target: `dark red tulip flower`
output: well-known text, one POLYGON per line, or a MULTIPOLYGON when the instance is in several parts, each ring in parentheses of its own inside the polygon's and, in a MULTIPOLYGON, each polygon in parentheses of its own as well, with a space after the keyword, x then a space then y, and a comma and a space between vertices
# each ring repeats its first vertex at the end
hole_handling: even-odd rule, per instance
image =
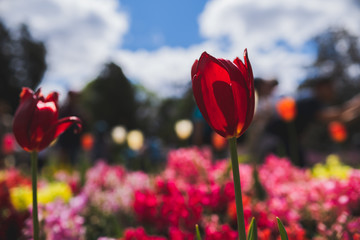
POLYGON ((254 89, 252 68, 247 55, 247 51, 245 48, 244 55, 244 63, 237 57, 233 62, 223 59, 217 59, 205 52, 201 55, 200 59, 195 61, 191 70, 192 84, 194 96, 197 104, 204 118, 215 131, 220 135, 226 138, 237 137, 241 136, 249 126, 253 118, 255 101, 254 98, 254 89))
POLYGON ((40 151, 45 148, 62 133, 70 127, 71 125, 76 124, 79 130, 81 129, 81 120, 74 116, 66 117, 58 120, 58 92, 51 92, 45 99, 40 89, 35 93, 30 88, 23 88, 23 89, 20 95, 20 103, 14 117, 13 126, 13 131, 16 139, 21 147, 30 152, 35 151, 40 151))

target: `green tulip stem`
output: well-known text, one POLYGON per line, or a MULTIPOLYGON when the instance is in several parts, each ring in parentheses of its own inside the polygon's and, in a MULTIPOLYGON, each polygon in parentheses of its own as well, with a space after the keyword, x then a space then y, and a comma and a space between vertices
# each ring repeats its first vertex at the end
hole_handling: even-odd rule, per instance
POLYGON ((37 195, 37 169, 38 153, 35 151, 34 150, 31 154, 31 163, 32 179, 32 183, 33 203, 33 207, 32 211, 33 219, 33 239, 35 240, 39 240, 39 229, 38 214, 37 195))
POLYGON ((229 140, 231 159, 232 168, 233 172, 233 177, 235 192, 236 209, 237 213, 237 223, 238 227, 239 239, 244 240, 246 239, 246 235, 244 217, 243 205, 242 200, 242 196, 240 180, 240 176, 238 159, 237 150, 237 141, 236 137, 233 137, 228 139, 229 140))

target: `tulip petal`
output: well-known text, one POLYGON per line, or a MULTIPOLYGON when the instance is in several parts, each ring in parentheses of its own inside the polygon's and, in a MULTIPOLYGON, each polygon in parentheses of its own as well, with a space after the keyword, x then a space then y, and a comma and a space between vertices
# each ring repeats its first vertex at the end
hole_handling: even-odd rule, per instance
POLYGON ((227 133, 235 133, 237 127, 236 124, 238 117, 236 113, 236 106, 235 108, 236 103, 234 101, 234 97, 231 85, 228 84, 222 81, 217 81, 213 83, 213 92, 217 105, 222 113, 224 117, 227 124, 223 127, 227 133), (228 98, 227 98, 223 96, 228 96, 228 98))
POLYGON ((80 131, 82 127, 82 123, 80 119, 78 117, 73 116, 60 119, 54 124, 51 126, 49 130, 45 133, 43 138, 39 144, 38 149, 38 150, 42 150, 46 147, 61 134, 74 124, 75 124, 78 129, 78 131, 80 131))
POLYGON ((249 103, 250 100, 248 96, 248 92, 249 90, 237 81, 233 81, 232 85, 233 95, 234 93, 235 105, 237 119, 236 134, 237 138, 238 137, 243 133, 247 125, 247 120, 250 108, 249 103))
POLYGON ((29 89, 25 87, 20 95, 21 99, 20 104, 14 116, 13 125, 13 129, 14 135, 19 145, 23 147, 26 151, 30 151, 31 147, 31 131, 29 131, 31 124, 32 126, 33 118, 37 102, 37 99, 33 97, 32 93, 33 92, 29 89))
POLYGON ((234 114, 237 124, 234 128, 234 136, 238 137, 242 134, 247 127, 246 123, 246 119, 248 115, 249 104, 249 91, 248 86, 245 79, 246 77, 242 73, 236 64, 228 60, 220 59, 219 60, 227 70, 230 76, 231 83, 231 87, 233 92, 235 108, 234 114))
POLYGON ((196 59, 192 66, 191 73, 191 77, 192 79, 194 75, 198 73, 197 72, 198 60, 196 59))
POLYGON ((248 103, 246 116, 243 129, 241 131, 240 135, 241 135, 246 131, 250 124, 253 118, 254 112, 255 102, 254 89, 254 85, 252 68, 250 62, 248 58, 247 49, 245 49, 244 54, 244 60, 245 64, 238 58, 235 59, 234 62, 240 70, 242 74, 247 85, 247 99, 248 97, 247 103, 248 103))
POLYGON ((54 102, 56 105, 58 101, 58 95, 60 95, 56 92, 52 92, 46 97, 45 102, 54 102))
POLYGON ((37 102, 32 119, 32 123, 30 126, 29 130, 31 133, 30 142, 31 142, 37 145, 41 142, 44 137, 45 133, 52 127, 52 125, 56 123, 58 116, 58 112, 57 107, 55 102, 44 102, 40 100, 40 101, 37 102))
POLYGON ((250 98, 249 97, 249 89, 245 79, 246 77, 242 73, 236 64, 228 60, 222 60, 223 64, 226 65, 231 78, 231 85, 235 101, 234 100, 235 106, 235 114, 237 125, 235 128, 234 136, 239 137, 245 131, 243 130, 247 128, 246 119, 248 117, 249 105, 250 98))
POLYGON ((194 95, 199 108, 205 119, 215 131, 224 137, 226 137, 235 132, 236 126, 236 121, 234 99, 233 93, 231 87, 231 82, 229 74, 223 63, 217 59, 204 52, 201 56, 197 66, 198 74, 193 77, 193 83, 194 95), (212 116, 210 119, 208 115, 212 116))
POLYGON ((45 101, 44 100, 44 98, 40 87, 35 93, 34 95, 36 99, 37 98, 39 100, 45 101))
POLYGON ((238 68, 241 72, 244 77, 245 82, 246 82, 248 90, 253 88, 253 75, 252 68, 250 62, 248 58, 247 49, 245 49, 244 54, 244 60, 245 64, 238 58, 237 57, 234 61, 234 63, 238 68))
POLYGON ((31 98, 33 98, 34 92, 29 88, 24 87, 23 89, 22 87, 22 90, 20 94, 20 103, 21 103, 31 98))

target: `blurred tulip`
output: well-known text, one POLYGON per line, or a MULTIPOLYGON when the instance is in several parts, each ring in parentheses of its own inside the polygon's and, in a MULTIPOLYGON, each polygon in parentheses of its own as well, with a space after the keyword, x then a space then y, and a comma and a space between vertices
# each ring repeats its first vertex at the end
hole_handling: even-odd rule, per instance
POLYGON ((2 152, 6 155, 11 154, 15 151, 16 147, 16 141, 14 135, 11 133, 7 133, 3 136, 2 143, 2 152))
POLYGON ((239 137, 244 133, 251 123, 254 113, 254 107, 255 103, 254 96, 254 89, 252 68, 247 55, 247 49, 244 52, 244 59, 245 65, 238 57, 233 62, 223 59, 217 59, 205 52, 201 55, 200 59, 195 61, 191 70, 191 74, 193 91, 196 102, 204 118, 215 131, 220 135, 226 138, 239 137))
POLYGON ((81 140, 81 145, 83 149, 83 150, 88 151, 89 151, 93 148, 94 142, 94 138, 92 134, 90 133, 86 133, 82 135, 81 140))
POLYGON ((218 151, 223 150, 226 146, 227 142, 226 139, 225 139, 221 136, 215 132, 213 132, 211 138, 212 146, 218 151))
POLYGON ((76 124, 79 129, 81 128, 81 122, 79 118, 73 116, 60 119, 58 119, 58 92, 51 92, 45 99, 40 89, 35 93, 30 88, 23 88, 23 89, 20 95, 20 104, 14 116, 13 131, 16 139, 21 147, 27 151, 40 151, 47 147, 55 139, 62 133, 69 128, 72 124, 76 124))
POLYGON ((328 128, 331 139, 335 142, 336 142, 340 143, 345 141, 347 137, 347 132, 345 127, 342 123, 337 121, 332 121, 334 122, 329 123, 328 128))
MULTIPOLYGON (((227 210, 227 214, 231 221, 236 221, 237 217, 236 208, 236 203, 234 199, 233 201, 229 202, 227 210)), ((250 206, 251 202, 251 198, 245 195, 244 194, 242 198, 244 207, 246 207, 250 206)))
POLYGON ((184 120, 180 120, 175 123, 175 129, 176 135, 177 135, 179 139, 184 140, 188 139, 191 135, 193 131, 193 125, 191 121, 186 119, 182 119, 184 120))
POLYGON ((135 151, 137 151, 141 149, 144 143, 144 138, 143 133, 139 130, 133 130, 129 132, 127 136, 127 141, 129 148, 135 151))
POLYGON ((124 143, 126 139, 127 132, 125 128, 126 127, 121 126, 117 126, 113 128, 111 134, 112 138, 115 143, 120 145, 124 143))
POLYGON ((284 97, 277 102, 276 108, 278 113, 283 120, 287 122, 293 121, 296 116, 297 113, 296 104, 295 100, 291 97, 284 97))

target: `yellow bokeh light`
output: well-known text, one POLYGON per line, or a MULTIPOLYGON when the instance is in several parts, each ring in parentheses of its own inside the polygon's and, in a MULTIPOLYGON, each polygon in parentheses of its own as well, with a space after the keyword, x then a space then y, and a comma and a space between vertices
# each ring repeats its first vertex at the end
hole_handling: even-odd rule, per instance
POLYGON ((175 129, 176 135, 177 135, 179 139, 184 140, 188 139, 191 135, 193 131, 193 124, 190 120, 184 119, 182 120, 180 120, 175 123, 175 129))
POLYGON ((144 142, 144 137, 143 133, 139 130, 133 130, 129 132, 127 136, 127 143, 130 149, 136 151, 140 150, 143 146, 144 142))

